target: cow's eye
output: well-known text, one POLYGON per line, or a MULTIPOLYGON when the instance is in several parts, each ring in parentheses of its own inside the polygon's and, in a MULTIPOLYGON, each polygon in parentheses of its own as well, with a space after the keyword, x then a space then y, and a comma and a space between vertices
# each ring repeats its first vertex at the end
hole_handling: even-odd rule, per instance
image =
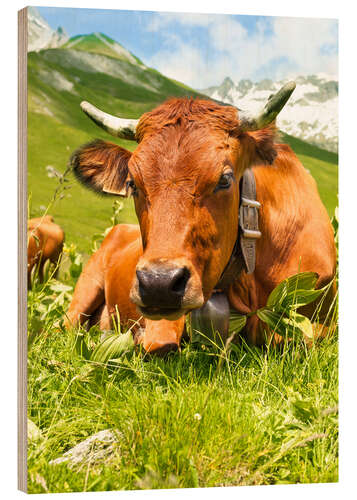
POLYGON ((128 193, 134 196, 137 194, 137 188, 133 180, 132 179, 128 181, 127 182, 127 187, 128 193))
POLYGON ((228 189, 231 185, 233 177, 233 173, 229 172, 227 172, 222 174, 217 185, 216 186, 214 192, 216 192, 222 189, 228 189))

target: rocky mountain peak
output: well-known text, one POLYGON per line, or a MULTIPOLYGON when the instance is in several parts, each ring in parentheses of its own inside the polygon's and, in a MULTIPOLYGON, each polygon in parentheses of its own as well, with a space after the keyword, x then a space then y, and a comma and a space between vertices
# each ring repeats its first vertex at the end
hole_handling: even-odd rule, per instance
POLYGON ((28 51, 38 51, 43 49, 60 47, 69 39, 68 35, 62 27, 58 27, 56 31, 51 28, 47 22, 43 19, 38 10, 34 7, 28 7, 28 51))
MULTIPOLYGON (((277 124, 283 131, 310 143, 334 152, 338 151, 338 82, 336 77, 320 73, 313 75, 302 75, 295 78, 297 86, 288 103, 278 117, 277 124)), ((226 77, 220 85, 201 90, 207 95, 213 98, 253 112, 257 111, 265 102, 271 94, 277 91, 289 80, 287 79, 275 82, 270 79, 265 79, 255 82, 245 78, 234 83, 230 77, 226 77)))

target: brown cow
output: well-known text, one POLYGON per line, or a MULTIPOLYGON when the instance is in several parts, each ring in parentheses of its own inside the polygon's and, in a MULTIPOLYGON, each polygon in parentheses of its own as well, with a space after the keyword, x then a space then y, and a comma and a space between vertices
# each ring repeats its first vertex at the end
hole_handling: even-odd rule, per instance
POLYGON ((67 327, 78 322, 82 324, 88 320, 90 325, 98 324, 103 331, 112 328, 112 317, 116 318, 116 306, 119 310, 121 324, 126 327, 132 327, 135 341, 142 343, 146 350, 163 354, 172 348, 178 348, 184 327, 184 316, 178 320, 174 321, 163 320, 159 321, 144 320, 134 304, 129 298, 131 286, 137 263, 142 253, 142 247, 139 226, 122 224, 114 227, 105 238, 99 250, 92 255, 83 270, 77 283, 74 295, 66 319, 67 327))
POLYGON ((41 283, 43 280, 43 269, 45 264, 48 260, 57 266, 62 253, 64 238, 64 233, 62 229, 59 225, 55 224, 52 216, 48 215, 45 216, 28 220, 28 246, 27 244, 28 262, 27 268, 28 274, 28 287, 31 287, 31 273, 34 267, 37 266, 38 277, 41 283))
MULTIPOLYGON (((245 170, 251 168, 255 176, 257 199, 261 205, 259 220, 261 236, 256 245, 256 265, 253 273, 240 272, 224 290, 231 308, 246 315, 265 305, 268 295, 280 281, 300 271, 313 271, 319 274, 318 287, 322 286, 334 278, 336 258, 333 233, 328 215, 320 199, 315 181, 302 165, 289 146, 275 142, 276 130, 273 122, 295 88, 295 84, 288 84, 277 94, 271 97, 262 112, 257 117, 251 117, 230 106, 224 106, 205 100, 171 99, 152 111, 143 115, 139 121, 116 118, 104 113, 88 103, 82 103, 82 109, 99 125, 113 135, 138 140, 138 148, 132 153, 114 144, 98 140, 83 146, 72 157, 72 165, 79 180, 96 191, 121 195, 132 192, 141 230, 120 225, 109 235, 101 248, 88 265, 78 283, 69 312, 70 320, 76 322, 82 313, 90 314, 101 301, 111 308, 116 304, 124 318, 140 314, 150 320, 177 320, 190 311, 199 308, 209 299, 230 259, 238 235, 239 182, 245 170), (137 314, 128 297, 138 308, 137 314)), ((244 333, 248 341, 254 344, 262 344, 266 338, 256 315, 249 317, 244 333)), ((162 328, 156 327, 152 343, 160 344, 167 322, 162 328)), ((177 347, 170 336, 166 348, 177 347)), ((325 303, 326 309, 334 295, 333 290, 325 303)))

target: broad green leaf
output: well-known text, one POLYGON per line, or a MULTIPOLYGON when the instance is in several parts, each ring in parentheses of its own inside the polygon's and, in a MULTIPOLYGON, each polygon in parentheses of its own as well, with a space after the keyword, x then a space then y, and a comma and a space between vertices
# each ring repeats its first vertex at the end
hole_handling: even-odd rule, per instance
POLYGON ((289 323, 294 326, 302 332, 307 337, 312 339, 313 337, 313 327, 311 322, 306 316, 293 312, 290 318, 288 318, 289 323))
POLYGON ((262 308, 257 311, 257 315, 261 321, 265 322, 271 330, 273 332, 275 332, 281 335, 286 336, 286 327, 283 322, 284 317, 282 313, 273 311, 267 308, 262 308))
POLYGON ((91 356, 91 360, 98 363, 107 363, 111 359, 119 358, 124 352, 129 351, 134 349, 134 342, 133 337, 131 331, 126 332, 128 333, 117 335, 119 334, 114 334, 107 337, 103 342, 98 345, 94 351, 91 356))
POLYGON ((289 318, 280 312, 272 311, 266 308, 257 310, 257 314, 259 318, 268 325, 271 331, 285 337, 289 338, 298 335, 300 336, 304 334, 311 339, 313 336, 313 329, 310 320, 306 317, 293 311, 289 318))
POLYGON ((315 300, 320 297, 324 290, 318 289, 320 290, 296 290, 292 292, 287 293, 281 303, 281 308, 286 309, 290 308, 295 309, 309 304, 315 300))
POLYGON ((229 328, 229 334, 238 333, 243 329, 246 324, 247 319, 245 315, 241 315, 231 311, 230 313, 229 328))
POLYGON ((275 309, 280 307, 283 301, 288 294, 297 290, 311 290, 315 287, 318 277, 317 273, 309 272, 303 272, 292 276, 286 279, 279 284, 271 293, 268 298, 267 305, 270 309, 275 309))
POLYGON ((274 309, 278 308, 287 295, 287 285, 286 281, 283 281, 276 287, 274 289, 270 294, 267 301, 267 307, 274 309))

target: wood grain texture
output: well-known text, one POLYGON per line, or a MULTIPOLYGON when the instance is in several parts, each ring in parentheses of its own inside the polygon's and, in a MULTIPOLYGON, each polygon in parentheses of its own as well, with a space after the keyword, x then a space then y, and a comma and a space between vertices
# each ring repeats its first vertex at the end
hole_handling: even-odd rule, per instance
POLYGON ((27 493, 27 276, 26 272, 27 254, 27 141, 27 57, 28 35, 28 16, 27 7, 18 12, 18 488, 27 493))

